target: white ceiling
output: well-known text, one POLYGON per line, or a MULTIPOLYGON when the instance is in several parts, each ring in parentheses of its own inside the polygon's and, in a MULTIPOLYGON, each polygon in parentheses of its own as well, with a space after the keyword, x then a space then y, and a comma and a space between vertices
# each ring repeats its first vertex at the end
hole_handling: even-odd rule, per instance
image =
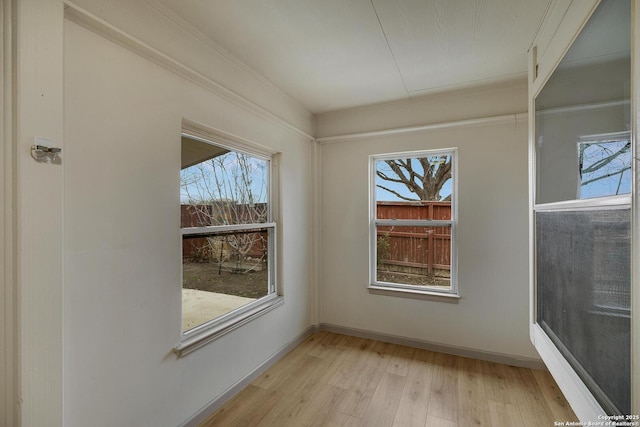
POLYGON ((406 99, 428 93, 485 83, 525 77, 527 69, 527 50, 534 38, 551 0, 155 0, 194 27, 212 41, 315 113, 388 101, 406 99))

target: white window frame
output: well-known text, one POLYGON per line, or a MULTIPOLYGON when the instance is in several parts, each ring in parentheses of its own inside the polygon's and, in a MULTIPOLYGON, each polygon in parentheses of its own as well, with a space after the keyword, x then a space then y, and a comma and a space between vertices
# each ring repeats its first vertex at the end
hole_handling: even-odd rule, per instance
MULTIPOLYGON (((182 247, 183 236, 192 235, 209 236, 231 231, 247 231, 261 229, 267 229, 268 235, 268 265, 269 289, 267 295, 220 316, 215 317, 208 321, 187 331, 182 332, 180 343, 174 347, 174 352, 180 357, 184 356, 214 340, 255 319, 283 304, 284 300, 279 286, 277 270, 278 262, 278 200, 279 153, 266 150, 254 144, 222 132, 206 131, 200 129, 184 126, 182 136, 261 159, 269 162, 269 172, 267 189, 268 193, 268 204, 267 221, 263 223, 240 224, 198 227, 181 227, 180 247, 182 247)), ((182 290, 182 273, 180 286, 182 290)), ((181 308, 182 306, 182 292, 181 293, 181 308)), ((180 319, 182 323, 182 314, 180 319)))
POLYGON ((369 246, 369 292, 375 294, 421 299, 452 300, 460 298, 458 293, 457 254, 456 238, 457 234, 458 212, 457 200, 458 196, 458 148, 447 148, 445 149, 437 149, 378 154, 369 156, 369 246), (404 158, 421 158, 440 155, 450 155, 452 159, 452 175, 451 220, 414 220, 376 219, 376 162, 404 158), (429 227, 444 226, 451 226, 451 255, 450 288, 445 290, 434 287, 430 287, 377 281, 377 226, 425 226, 429 227))

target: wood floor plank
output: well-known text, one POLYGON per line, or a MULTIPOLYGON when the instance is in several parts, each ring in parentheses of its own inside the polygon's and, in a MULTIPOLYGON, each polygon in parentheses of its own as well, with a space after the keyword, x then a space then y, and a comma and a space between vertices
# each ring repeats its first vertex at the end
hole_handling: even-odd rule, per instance
POLYGON ((448 420, 447 420, 430 415, 429 415, 427 419, 426 427, 458 427, 458 423, 448 420))
POLYGON ((322 381, 320 380, 331 366, 331 362, 312 356, 306 356, 293 374, 289 377, 289 381, 281 386, 280 390, 291 395, 300 396, 312 393, 314 388, 318 388, 321 384, 326 384, 326 380, 322 381))
POLYGON ((493 400, 488 401, 489 418, 493 426, 520 426, 525 425, 524 421, 516 405, 509 403, 500 402, 493 400))
POLYGON ((458 377, 457 373, 458 367, 458 358, 449 354, 437 353, 434 359, 434 366, 431 391, 429 400, 428 415, 458 423, 458 377))
POLYGON ((362 355, 361 360, 355 365, 354 370, 357 374, 353 376, 338 410, 347 414, 355 416, 359 418, 364 418, 369 403, 372 398, 386 368, 390 358, 390 352, 393 345, 387 343, 375 342, 373 346, 369 351, 362 355))
POLYGON ((368 405, 364 419, 366 426, 378 427, 377 426, 384 427, 392 425, 395 417, 402 392, 407 377, 385 372, 382 377, 368 405))
POLYGON ((257 425, 280 399, 280 397, 277 391, 263 389, 250 384, 230 401, 201 424, 200 427, 228 427, 253 426, 257 425))
POLYGON ((362 419, 336 411, 329 415, 329 416, 326 420, 326 427, 364 427, 364 422, 362 419))
POLYGON ((335 342, 336 346, 343 349, 348 350, 352 349, 360 345, 366 341, 370 341, 363 338, 348 335, 336 334, 338 338, 335 342))
POLYGON ((402 393, 393 425, 395 427, 417 426, 421 427, 425 426, 431 386, 433 368, 433 364, 435 353, 420 349, 416 349, 408 369, 406 380, 402 393))
POLYGON ((533 370, 532 373, 542 393, 542 395, 551 411, 554 421, 572 420, 577 418, 575 414, 569 405, 554 379, 548 371, 537 370, 533 370))
POLYGON ((272 366, 200 425, 205 427, 304 426, 364 426, 381 425, 398 427, 427 426, 445 427, 482 426, 513 426, 535 427, 553 425, 553 420, 578 421, 553 380, 547 371, 539 371, 486 362, 327 332, 323 332, 310 337, 272 366))
POLYGON ((397 345, 393 349, 386 371, 388 373, 401 376, 406 376, 409 370, 409 366, 413 358, 413 355, 416 349, 407 346, 397 345))
POLYGON ((506 372, 509 383, 509 388, 513 393, 517 407, 523 421, 523 426, 530 427, 538 427, 542 425, 553 425, 553 417, 549 408, 546 403, 530 369, 517 368, 512 366, 500 365, 500 369, 506 372))
POLYGON ((504 370, 500 369, 498 364, 486 361, 481 361, 482 371, 487 399, 497 401, 495 402, 509 403, 513 403, 513 394, 509 387, 509 383, 504 370))
POLYGON ((337 412, 336 409, 339 401, 345 391, 344 389, 324 384, 319 393, 312 399, 309 405, 309 410, 303 415, 305 416, 298 419, 300 425, 305 426, 322 427, 328 425, 333 413, 337 412))
POLYGON ((338 339, 338 336, 325 331, 322 331, 310 338, 314 339, 309 343, 312 344, 307 351, 307 354, 316 357, 320 358, 324 358, 331 354, 335 352, 335 343, 338 339))
POLYGON ((346 352, 346 356, 343 360, 340 366, 328 382, 331 385, 347 389, 359 378, 365 365, 363 360, 372 350, 376 342, 369 340, 359 339, 341 343, 342 347, 346 352))
POLYGON ((287 425, 296 419, 303 416, 300 412, 304 412, 309 404, 316 396, 320 391, 323 385, 318 380, 322 375, 328 364, 325 360, 305 354, 288 377, 286 383, 280 384, 277 390, 280 398, 272 403, 270 411, 266 412, 263 417, 257 425, 261 426, 282 425, 287 425))
POLYGON ((308 339, 300 345, 287 354, 280 360, 252 382, 252 384, 265 389, 276 389, 281 385, 287 382, 289 377, 300 365, 307 352, 306 345, 311 341, 308 339))
POLYGON ((233 413, 238 409, 240 404, 245 404, 242 402, 251 402, 252 396, 256 393, 263 392, 264 390, 250 384, 231 399, 215 413, 206 419, 200 426, 205 427, 214 426, 216 422, 218 423, 226 418, 233 417, 233 413))
POLYGON ((322 343, 322 348, 316 348, 316 351, 309 353, 309 354, 321 359, 325 362, 325 368, 321 375, 316 379, 323 384, 329 384, 330 379, 336 375, 342 367, 344 362, 349 355, 349 351, 337 345, 339 341, 338 336, 334 335, 329 339, 322 343))
POLYGON ((309 403, 309 396, 295 396, 290 394, 282 393, 280 399, 274 402, 270 407, 257 422, 250 425, 257 427, 285 426, 292 425, 294 419, 302 416, 302 414, 306 409, 309 403))
POLYGON ((325 420, 329 417, 330 413, 335 409, 344 390, 340 388, 327 385, 323 385, 303 395, 288 395, 282 399, 281 403, 273 408, 257 425, 259 427, 286 426, 299 427, 323 426, 326 424, 325 420))
POLYGON ((482 375, 482 368, 479 360, 464 358, 460 358, 458 365, 458 424, 460 427, 479 426, 486 426, 490 425, 488 406, 482 375))

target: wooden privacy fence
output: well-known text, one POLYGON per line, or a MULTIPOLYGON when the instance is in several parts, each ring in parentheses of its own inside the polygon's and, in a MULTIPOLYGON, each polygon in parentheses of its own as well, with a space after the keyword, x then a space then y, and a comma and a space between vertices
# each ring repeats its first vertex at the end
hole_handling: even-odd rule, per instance
MULTIPOLYGON (((451 226, 377 226, 377 258, 379 270, 424 275, 425 273, 443 277, 450 277, 451 263, 451 226)), ((376 219, 451 220, 451 202, 419 201, 421 202, 377 202, 376 219)))
MULTIPOLYGON (((232 248, 227 240, 236 236, 234 243, 236 247, 240 244, 246 246, 240 251, 243 258, 266 259, 268 248, 268 235, 266 231, 257 230, 253 232, 232 232, 213 238, 184 236, 182 243, 182 259, 204 262, 219 261, 223 258, 236 257, 241 254, 232 248), (240 234, 245 237, 239 238, 240 234)), ((248 223, 248 209, 244 205, 224 203, 193 205, 185 204, 181 205, 181 227, 202 227, 212 225, 219 225, 227 223, 248 223)), ((252 208, 253 212, 258 211, 260 217, 264 211, 265 218, 267 206, 263 203, 257 203, 252 208)))

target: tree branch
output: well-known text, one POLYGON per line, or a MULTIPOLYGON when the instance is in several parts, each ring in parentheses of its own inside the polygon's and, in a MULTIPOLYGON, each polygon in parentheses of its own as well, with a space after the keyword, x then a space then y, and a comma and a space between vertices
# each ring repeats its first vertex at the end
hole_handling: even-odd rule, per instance
POLYGON ((618 171, 608 174, 597 177, 581 183, 581 186, 585 186, 591 183, 607 178, 617 175, 622 174, 627 171, 631 169, 631 167, 629 166, 618 171))
POLYGON ((382 179, 387 181, 405 184, 406 185, 404 180, 399 179, 395 179, 385 174, 381 171, 376 170, 376 175, 382 179))
POLYGON ((393 190, 378 184, 378 185, 375 186, 377 187, 384 190, 389 192, 400 198, 404 200, 411 201, 415 201, 420 199, 414 198, 409 198, 405 196, 404 196, 397 192, 393 190))
MULTIPOLYGON (((582 171, 582 173, 590 173, 595 171, 605 166, 610 163, 614 160, 620 155, 629 151, 630 147, 630 142, 626 144, 626 145, 616 152, 611 154, 595 163, 582 171)), ((604 147, 599 147, 604 150, 607 151, 604 147)))

